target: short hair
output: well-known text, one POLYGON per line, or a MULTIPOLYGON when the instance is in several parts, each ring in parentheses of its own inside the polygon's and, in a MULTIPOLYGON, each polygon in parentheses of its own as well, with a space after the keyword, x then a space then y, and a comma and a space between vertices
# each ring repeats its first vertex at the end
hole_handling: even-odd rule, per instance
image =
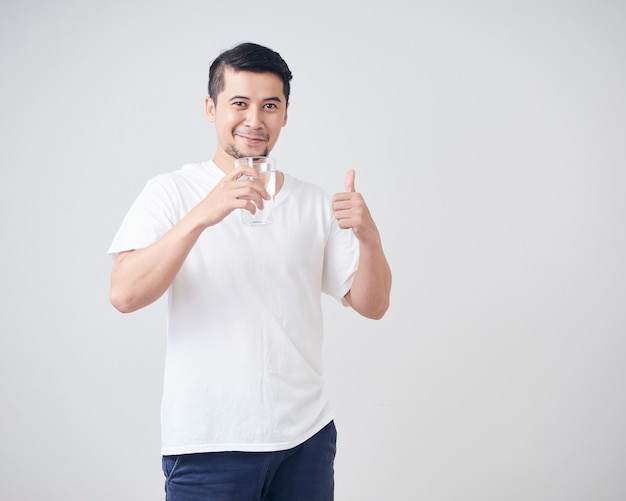
POLYGON ((280 77, 283 83, 283 89, 287 104, 289 102, 290 88, 290 82, 292 78, 292 74, 287 64, 278 52, 258 44, 246 42, 224 51, 212 62, 209 73, 208 92, 213 101, 217 103, 217 96, 224 88, 224 72, 228 68, 238 71, 249 71, 259 73, 268 72, 273 73, 280 77))

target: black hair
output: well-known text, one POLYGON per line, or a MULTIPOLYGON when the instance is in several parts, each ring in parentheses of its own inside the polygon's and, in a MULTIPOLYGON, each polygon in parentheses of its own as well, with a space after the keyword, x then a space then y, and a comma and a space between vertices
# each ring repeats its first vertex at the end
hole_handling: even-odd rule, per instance
POLYGON ((280 77, 283 82, 283 89, 287 104, 289 102, 290 88, 290 82, 292 78, 292 74, 288 66, 279 53, 258 44, 245 42, 223 52, 211 63, 209 74, 208 92, 213 101, 217 103, 217 95, 224 89, 224 72, 228 68, 238 71, 249 71, 259 73, 268 72, 273 73, 280 77))

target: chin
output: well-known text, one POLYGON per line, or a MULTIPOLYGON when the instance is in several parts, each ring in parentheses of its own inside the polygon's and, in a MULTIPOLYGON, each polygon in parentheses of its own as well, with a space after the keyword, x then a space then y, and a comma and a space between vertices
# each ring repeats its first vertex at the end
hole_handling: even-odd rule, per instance
POLYGON ((237 158, 267 156, 269 155, 269 148, 265 148, 265 149, 261 151, 249 152, 243 151, 231 145, 231 147, 227 149, 227 153, 235 158, 237 158))

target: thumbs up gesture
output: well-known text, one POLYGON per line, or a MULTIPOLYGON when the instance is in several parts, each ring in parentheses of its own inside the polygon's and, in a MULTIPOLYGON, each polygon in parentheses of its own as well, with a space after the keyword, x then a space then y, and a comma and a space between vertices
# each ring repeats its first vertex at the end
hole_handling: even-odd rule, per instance
POLYGON ((350 169, 346 174, 344 184, 345 188, 344 192, 338 193, 333 196, 333 211, 340 228, 345 229, 350 228, 361 242, 378 239, 378 231, 371 216, 368 208, 361 194, 355 191, 355 173, 354 169, 350 169))

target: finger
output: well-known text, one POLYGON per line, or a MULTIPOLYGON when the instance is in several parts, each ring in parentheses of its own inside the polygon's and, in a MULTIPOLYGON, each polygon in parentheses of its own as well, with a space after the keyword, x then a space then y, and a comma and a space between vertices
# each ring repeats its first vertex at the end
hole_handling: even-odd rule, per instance
POLYGON ((354 169, 350 169, 346 174, 344 184, 346 193, 347 192, 354 192, 355 190, 354 185, 355 177, 355 173, 354 169))
POLYGON ((270 200, 271 196, 262 188, 260 188, 251 182, 240 182, 241 186, 237 186, 233 192, 233 196, 238 199, 249 200, 253 202, 258 208, 263 208, 264 200, 270 200))
POLYGON ((230 174, 230 179, 237 180, 242 178, 245 180, 250 178, 248 177, 259 178, 260 175, 257 170, 253 168, 247 167, 236 167, 230 174))

